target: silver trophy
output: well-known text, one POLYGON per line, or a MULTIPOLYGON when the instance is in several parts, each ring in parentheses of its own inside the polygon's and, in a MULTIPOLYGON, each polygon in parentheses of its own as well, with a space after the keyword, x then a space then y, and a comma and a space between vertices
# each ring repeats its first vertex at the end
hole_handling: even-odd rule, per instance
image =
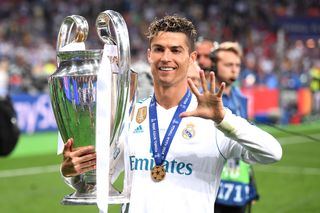
MULTIPOLYGON (((74 148, 89 145, 95 145, 96 133, 97 79, 97 73, 102 61, 103 49, 91 50, 85 50, 84 43, 87 38, 89 29, 87 21, 82 17, 77 15, 73 15, 65 18, 62 23, 57 40, 57 69, 55 73, 49 77, 49 84, 51 101, 56 121, 63 141, 65 142, 70 138, 74 138, 74 148)), ((120 152, 123 152, 123 145, 119 144, 119 138, 124 128, 125 117, 130 115, 133 111, 135 93, 137 78, 137 74, 130 70, 130 50, 128 33, 126 24, 121 15, 114 11, 108 10, 99 14, 96 20, 96 30, 101 41, 105 44, 115 47, 116 55, 109 58, 112 72, 110 73, 112 81, 111 90, 111 99, 110 124, 110 170, 113 169, 119 160, 120 152)), ((62 201, 63 204, 70 205, 83 205, 96 204, 96 172, 92 171, 75 177, 69 178, 66 182, 76 191, 70 195, 66 195, 62 201)), ((109 193, 109 201, 111 197, 112 203, 120 203, 124 195, 117 191, 110 182, 109 193)))

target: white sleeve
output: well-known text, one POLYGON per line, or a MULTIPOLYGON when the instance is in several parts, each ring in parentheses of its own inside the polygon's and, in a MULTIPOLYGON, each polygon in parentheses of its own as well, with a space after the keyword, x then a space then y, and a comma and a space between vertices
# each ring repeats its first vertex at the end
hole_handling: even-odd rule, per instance
POLYGON ((219 141, 217 141, 225 158, 230 158, 239 157, 246 162, 251 163, 259 163, 263 164, 272 163, 280 160, 282 156, 282 149, 279 143, 273 136, 259 128, 251 124, 246 120, 236 115, 232 114, 230 110, 226 109, 226 113, 224 118, 222 122, 215 126, 228 137, 219 137, 219 141))

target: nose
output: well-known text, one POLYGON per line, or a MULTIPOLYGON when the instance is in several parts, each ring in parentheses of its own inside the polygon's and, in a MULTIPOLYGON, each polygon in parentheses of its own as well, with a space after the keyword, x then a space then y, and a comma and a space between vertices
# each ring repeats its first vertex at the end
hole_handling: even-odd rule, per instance
POLYGON ((232 73, 236 73, 240 71, 240 65, 237 64, 233 64, 231 67, 231 69, 232 73))
POLYGON ((161 61, 166 62, 170 61, 171 57, 171 51, 169 49, 165 49, 163 52, 162 56, 161 57, 161 61))

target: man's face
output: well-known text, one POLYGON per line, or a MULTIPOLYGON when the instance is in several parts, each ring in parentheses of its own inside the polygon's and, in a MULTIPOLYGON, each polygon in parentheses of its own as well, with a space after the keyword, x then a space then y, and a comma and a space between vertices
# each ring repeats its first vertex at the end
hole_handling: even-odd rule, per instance
POLYGON ((203 43, 199 43, 196 45, 197 59, 198 63, 201 69, 206 70, 211 68, 212 66, 212 62, 210 59, 209 55, 211 52, 213 47, 212 43, 208 42, 201 42, 203 43))
POLYGON ((240 69, 241 61, 240 57, 233 52, 229 51, 219 51, 218 56, 217 68, 218 72, 217 73, 217 77, 218 81, 227 83, 227 86, 231 85, 234 81, 236 81, 240 73, 240 69))
POLYGON ((173 86, 178 87, 182 85, 187 84, 186 77, 187 79, 187 71, 189 66, 194 60, 196 56, 195 52, 189 54, 189 47, 187 42, 187 38, 185 34, 178 32, 159 32, 151 41, 150 45, 150 49, 148 49, 148 61, 150 64, 155 86, 167 87, 171 87, 173 86))

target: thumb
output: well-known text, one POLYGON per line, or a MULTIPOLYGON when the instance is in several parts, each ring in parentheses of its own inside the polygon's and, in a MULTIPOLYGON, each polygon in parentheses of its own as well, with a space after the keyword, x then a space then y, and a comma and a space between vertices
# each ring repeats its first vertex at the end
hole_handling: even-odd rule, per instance
POLYGON ((69 140, 65 143, 63 153, 68 152, 72 152, 73 144, 74 143, 73 138, 69 138, 71 139, 67 139, 69 140))
POLYGON ((180 113, 179 117, 180 116, 182 118, 187 117, 196 116, 196 112, 194 111, 187 111, 180 113))

